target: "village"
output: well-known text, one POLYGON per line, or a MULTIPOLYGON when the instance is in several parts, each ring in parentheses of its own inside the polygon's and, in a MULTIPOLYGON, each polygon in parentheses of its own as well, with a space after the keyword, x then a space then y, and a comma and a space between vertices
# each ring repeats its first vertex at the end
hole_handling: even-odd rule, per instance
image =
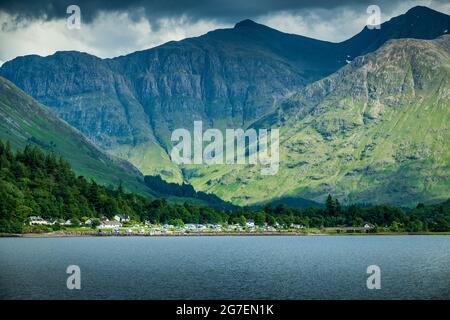
MULTIPOLYGON (((222 234, 229 233, 233 234, 250 233, 275 234, 290 232, 305 233, 313 231, 300 224, 282 225, 277 223, 272 226, 267 224, 266 222, 262 225, 256 225, 254 220, 248 219, 243 224, 197 224, 187 223, 185 224, 180 221, 176 224, 153 224, 148 221, 141 223, 131 220, 129 216, 124 214, 117 214, 111 220, 105 217, 99 219, 89 218, 78 221, 51 219, 45 219, 39 216, 31 216, 26 223, 32 226, 45 226, 50 227, 58 225, 57 231, 65 230, 65 231, 91 234, 96 233, 100 235, 172 235, 195 234, 222 234)), ((368 233, 374 226, 366 223, 363 227, 343 227, 323 228, 319 230, 329 233, 368 233)))

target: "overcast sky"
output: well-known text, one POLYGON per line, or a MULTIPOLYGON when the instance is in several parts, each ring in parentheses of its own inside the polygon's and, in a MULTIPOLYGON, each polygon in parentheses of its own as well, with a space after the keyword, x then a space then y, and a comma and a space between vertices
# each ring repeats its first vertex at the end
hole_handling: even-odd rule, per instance
POLYGON ((48 55, 60 50, 75 50, 87 52, 102 57, 113 57, 148 48, 170 41, 200 35, 214 29, 233 27, 235 23, 247 18, 285 32, 299 34, 319 39, 338 42, 347 39, 361 30, 366 25, 368 16, 366 10, 369 5, 374 4, 380 6, 382 22, 398 15, 417 5, 425 5, 450 15, 450 0, 383 0, 379 1, 351 0, 215 0, 116 0, 103 1, 97 0, 72 0, 68 1, 18 0, 9 1, 1 0, 0 5, 0 64, 17 56, 31 54, 48 55), (81 12, 81 28, 69 30, 66 25, 67 7, 72 4, 79 5, 81 12))

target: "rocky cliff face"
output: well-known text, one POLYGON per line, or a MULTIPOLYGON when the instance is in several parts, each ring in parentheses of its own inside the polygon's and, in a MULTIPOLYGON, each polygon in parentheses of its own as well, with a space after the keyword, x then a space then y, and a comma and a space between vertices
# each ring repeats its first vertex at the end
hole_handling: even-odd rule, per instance
POLYGON ((242 126, 273 110, 276 101, 306 82, 298 70, 281 58, 255 43, 253 47, 247 47, 253 34, 261 30, 281 36, 285 35, 252 22, 248 25, 239 25, 233 29, 216 31, 201 37, 178 42, 172 42, 156 48, 113 59, 102 59, 80 52, 60 52, 48 57, 30 56, 20 57, 3 65, 0 73, 39 101, 49 107, 60 117, 68 122, 99 146, 133 162, 145 173, 166 173, 169 180, 181 180, 179 169, 171 163, 167 155, 170 133, 175 128, 192 126, 193 120, 203 119, 207 124, 217 126, 242 126))
POLYGON ((268 32, 271 37, 292 37, 252 22, 248 25, 237 25, 234 29, 214 31, 202 37, 172 42, 156 48, 113 59, 102 59, 80 52, 60 52, 48 57, 29 56, 17 58, 3 65, 0 73, 38 100, 50 108, 59 116, 77 128, 90 139, 103 148, 132 161, 145 173, 155 173, 165 169, 177 178, 178 169, 170 163, 166 152, 172 130, 181 127, 190 128, 194 120, 203 119, 208 125, 221 127, 230 126, 242 127, 274 109, 276 102, 304 84, 305 80, 297 68, 256 42, 249 46, 253 34, 268 32))

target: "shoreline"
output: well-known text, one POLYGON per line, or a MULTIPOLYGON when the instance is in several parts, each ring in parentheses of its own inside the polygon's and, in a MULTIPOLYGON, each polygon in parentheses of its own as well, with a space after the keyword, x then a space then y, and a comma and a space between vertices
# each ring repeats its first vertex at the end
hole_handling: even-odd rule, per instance
POLYGON ((403 236, 426 235, 430 236, 437 235, 450 235, 450 232, 418 232, 414 233, 410 232, 386 233, 388 232, 372 233, 331 233, 327 232, 315 233, 289 232, 210 232, 188 233, 122 233, 118 234, 112 233, 88 232, 52 232, 50 233, 35 233, 13 234, 0 234, 0 238, 57 238, 80 237, 186 237, 219 236, 238 236, 242 237, 249 236, 311 236, 403 236))

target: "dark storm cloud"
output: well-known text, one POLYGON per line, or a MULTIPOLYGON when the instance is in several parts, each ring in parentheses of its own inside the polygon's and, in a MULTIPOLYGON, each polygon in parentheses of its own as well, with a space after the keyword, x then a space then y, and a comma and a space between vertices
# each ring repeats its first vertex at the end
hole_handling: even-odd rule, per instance
POLYGON ((0 10, 16 16, 17 21, 38 19, 49 20, 66 17, 66 8, 72 4, 78 5, 81 9, 83 21, 89 24, 100 12, 127 11, 131 17, 139 18, 143 15, 151 22, 162 18, 184 16, 195 21, 201 19, 213 19, 225 22, 235 22, 241 19, 257 17, 266 14, 282 11, 298 11, 304 9, 320 8, 327 9, 346 6, 353 7, 367 6, 371 4, 377 4, 386 8, 398 4, 402 0, 383 0, 379 1, 371 0, 214 0, 112 0, 108 1, 88 0, 14 0, 0 2, 0 10))

